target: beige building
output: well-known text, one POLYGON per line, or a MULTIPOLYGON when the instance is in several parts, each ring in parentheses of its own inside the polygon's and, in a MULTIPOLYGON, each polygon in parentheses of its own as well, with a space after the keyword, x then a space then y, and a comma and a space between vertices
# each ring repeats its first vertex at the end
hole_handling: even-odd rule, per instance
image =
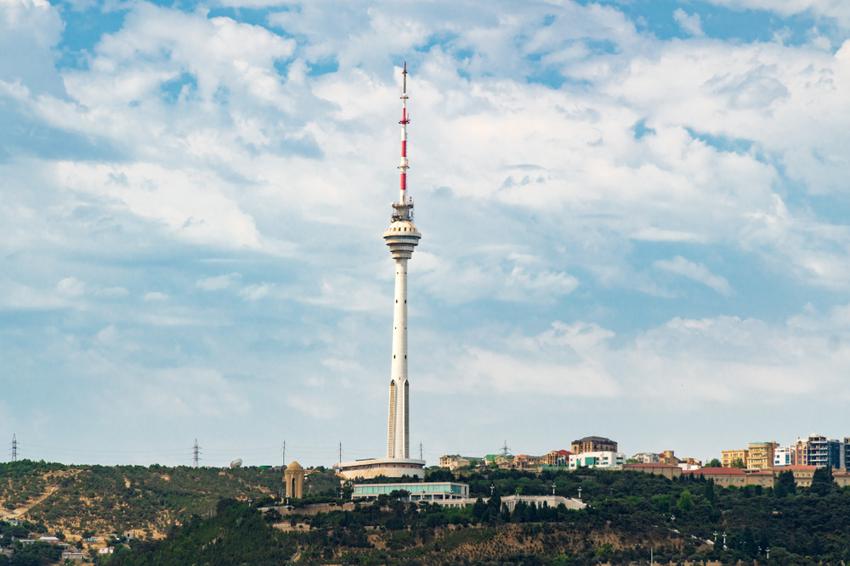
POLYGON ((698 477, 700 476, 707 480, 711 480, 717 485, 721 487, 733 487, 742 488, 748 486, 774 487, 774 475, 772 470, 761 470, 749 472, 743 469, 737 468, 729 468, 725 467, 717 468, 708 467, 682 472, 686 476, 698 477))
POLYGON ((721 454, 722 455, 721 460, 723 468, 732 468, 736 462, 740 461, 744 467, 747 467, 748 461, 748 450, 744 449, 738 449, 734 450, 723 450, 721 454))
POLYGON ((571 443, 571 453, 575 455, 587 452, 618 452, 618 443, 605 437, 593 436, 589 436, 576 440, 571 443))
POLYGON ((458 469, 470 467, 472 461, 468 458, 458 455, 442 455, 439 460, 439 466, 453 471, 458 469))
POLYGON ((303 497, 303 490, 305 474, 305 469, 296 461, 292 461, 286 468, 284 472, 285 494, 287 499, 299 499, 303 497))
POLYGON ((750 443, 747 452, 747 458, 744 462, 748 470, 760 470, 773 468, 775 452, 778 447, 778 443, 774 442, 757 442, 750 443))
POLYGON ((776 474, 788 471, 792 472, 795 482, 798 487, 810 487, 814 473, 817 468, 816 466, 800 465, 793 465, 773 468, 776 474))
POLYGON ((671 480, 680 477, 682 474, 682 469, 677 465, 658 463, 635 463, 623 465, 623 471, 633 471, 651 474, 661 476, 671 480))

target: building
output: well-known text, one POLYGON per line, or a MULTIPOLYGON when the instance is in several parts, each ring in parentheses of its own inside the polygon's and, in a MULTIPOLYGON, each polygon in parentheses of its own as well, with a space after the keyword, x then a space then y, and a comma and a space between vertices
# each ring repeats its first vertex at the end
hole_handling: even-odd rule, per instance
POLYGON ((750 470, 755 470, 768 469, 773 468, 775 452, 778 447, 778 443, 774 442, 755 442, 748 445, 746 467, 750 470))
POLYGON ((554 450, 547 453, 543 458, 543 462, 546 466, 555 467, 567 467, 569 464, 570 451, 563 450, 554 450))
POLYGON ((748 461, 748 452, 746 449, 724 450, 721 453, 722 468, 730 468, 735 467, 739 463, 741 467, 746 468, 748 461))
POLYGON ((638 464, 655 464, 660 463, 660 455, 656 453, 646 452, 634 454, 630 459, 631 460, 638 464))
POLYGON ((618 452, 618 443, 605 437, 593 436, 588 436, 583 438, 573 441, 571 445, 571 452, 575 455, 590 452, 618 452))
POLYGON ((369 461, 341 462, 336 466, 340 476, 349 479, 383 476, 390 477, 400 477, 404 475, 420 477, 424 475, 424 461, 410 458, 410 387, 408 377, 408 263, 422 236, 413 221, 413 201, 407 193, 407 173, 409 166, 407 154, 407 126, 410 122, 408 117, 407 70, 405 62, 402 72, 402 89, 400 98, 402 102, 401 127, 400 189, 398 202, 393 203, 390 224, 382 236, 394 260, 395 280, 394 290, 391 371, 389 386, 389 397, 386 458, 369 461))
POLYGON ((794 475, 795 484, 799 487, 810 487, 813 479, 814 473, 817 468, 816 466, 800 465, 793 464, 788 466, 784 466, 780 468, 775 468, 773 472, 777 475, 783 472, 789 471, 794 475))
POLYGON ((439 460, 439 466, 448 469, 452 471, 464 468, 468 468, 477 465, 481 462, 482 458, 467 457, 456 455, 442 455, 439 460))
POLYGON ((810 466, 823 467, 840 468, 841 465, 843 446, 841 442, 821 435, 814 434, 809 436, 806 442, 806 453, 805 464, 810 466))
POLYGON ((695 470, 683 471, 683 477, 702 477, 707 480, 711 480, 717 485, 721 487, 734 487, 741 488, 749 486, 773 487, 774 483, 774 475, 772 470, 760 470, 749 472, 741 468, 721 467, 707 467, 695 470))
POLYGON ((595 452, 585 452, 578 454, 574 454, 570 456, 569 467, 573 470, 581 468, 618 469, 624 465, 626 459, 624 454, 611 451, 597 451, 595 452))
POLYGON ((338 475, 344 479, 350 480, 363 479, 370 479, 379 477, 396 478, 408 477, 413 478, 424 478, 424 462, 420 460, 405 459, 372 458, 339 463, 336 467, 338 475))
POLYGON ((297 461, 293 461, 284 469, 285 495, 287 499, 301 499, 303 496, 303 490, 305 474, 305 470, 297 461))
POLYGON ((795 446, 786 446, 784 447, 777 447, 774 453, 773 463, 774 467, 789 466, 795 464, 796 450, 795 446))
POLYGON ((671 480, 681 477, 683 470, 677 465, 658 463, 632 463, 623 465, 623 471, 631 471, 651 474, 661 476, 671 480))
POLYGON ((576 499, 553 495, 534 496, 532 495, 512 495, 501 497, 502 506, 512 513, 519 502, 540 508, 545 507, 556 508, 563 504, 566 509, 577 510, 585 509, 588 506, 580 500, 576 499))
POLYGON ((409 495, 405 499, 415 502, 422 501, 430 502, 440 500, 465 500, 469 498, 469 488, 467 484, 451 482, 420 482, 415 483, 357 484, 353 485, 352 500, 357 501, 376 499, 382 495, 389 496, 394 493, 405 492, 409 495))

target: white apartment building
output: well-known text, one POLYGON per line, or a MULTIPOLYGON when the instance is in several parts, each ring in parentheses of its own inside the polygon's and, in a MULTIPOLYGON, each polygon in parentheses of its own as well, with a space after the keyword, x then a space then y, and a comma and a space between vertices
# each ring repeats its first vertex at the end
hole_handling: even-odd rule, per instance
POLYGON ((602 451, 598 452, 587 452, 570 455, 569 468, 573 470, 586 467, 588 468, 615 469, 622 467, 625 462, 626 458, 625 454, 611 451, 602 451))

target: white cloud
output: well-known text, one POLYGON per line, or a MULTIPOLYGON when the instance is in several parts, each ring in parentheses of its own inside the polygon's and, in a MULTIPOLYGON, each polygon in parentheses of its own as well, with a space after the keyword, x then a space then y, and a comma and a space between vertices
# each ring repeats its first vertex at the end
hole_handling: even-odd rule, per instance
POLYGON ((658 269, 687 278, 702 284, 710 288, 723 295, 727 296, 731 294, 732 290, 727 280, 721 276, 712 273, 705 265, 690 261, 680 256, 667 260, 657 260, 653 265, 658 269))
POLYGON ((215 291, 229 288, 237 283, 241 280, 241 274, 237 273, 229 273, 221 275, 203 278, 196 281, 196 287, 206 291, 215 291))
POLYGON ((62 295, 68 297, 79 297, 86 293, 86 284, 75 277, 65 277, 58 282, 56 286, 57 291, 62 295))
POLYGON ((157 291, 146 292, 143 298, 145 302, 161 302, 165 301, 169 299, 169 295, 165 293, 157 291))
POLYGON ((681 8, 679 8, 674 11, 673 16, 676 23, 680 26, 682 30, 691 35, 696 37, 700 37, 704 35, 701 19, 698 13, 689 14, 681 8))

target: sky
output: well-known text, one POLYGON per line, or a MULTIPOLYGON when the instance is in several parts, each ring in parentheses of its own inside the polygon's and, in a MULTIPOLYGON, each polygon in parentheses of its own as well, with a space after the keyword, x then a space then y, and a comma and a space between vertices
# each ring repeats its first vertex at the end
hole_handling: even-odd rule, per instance
POLYGON ((202 464, 277 464, 283 456, 312 466, 347 459, 384 455, 392 315, 393 265, 381 237, 397 194, 400 64, 410 67, 409 186, 423 238, 409 265, 411 445, 431 463, 444 453, 487 454, 507 443, 514 453, 541 454, 589 434, 613 437, 627 454, 668 449, 704 460, 761 439, 785 444, 812 433, 850 437, 850 291, 850 4, 844 0, 373 1, 224 0, 151 3, 133 0, 0 0, 0 459, 16 434, 21 457, 79 463, 190 464, 194 438, 202 448, 202 464))

